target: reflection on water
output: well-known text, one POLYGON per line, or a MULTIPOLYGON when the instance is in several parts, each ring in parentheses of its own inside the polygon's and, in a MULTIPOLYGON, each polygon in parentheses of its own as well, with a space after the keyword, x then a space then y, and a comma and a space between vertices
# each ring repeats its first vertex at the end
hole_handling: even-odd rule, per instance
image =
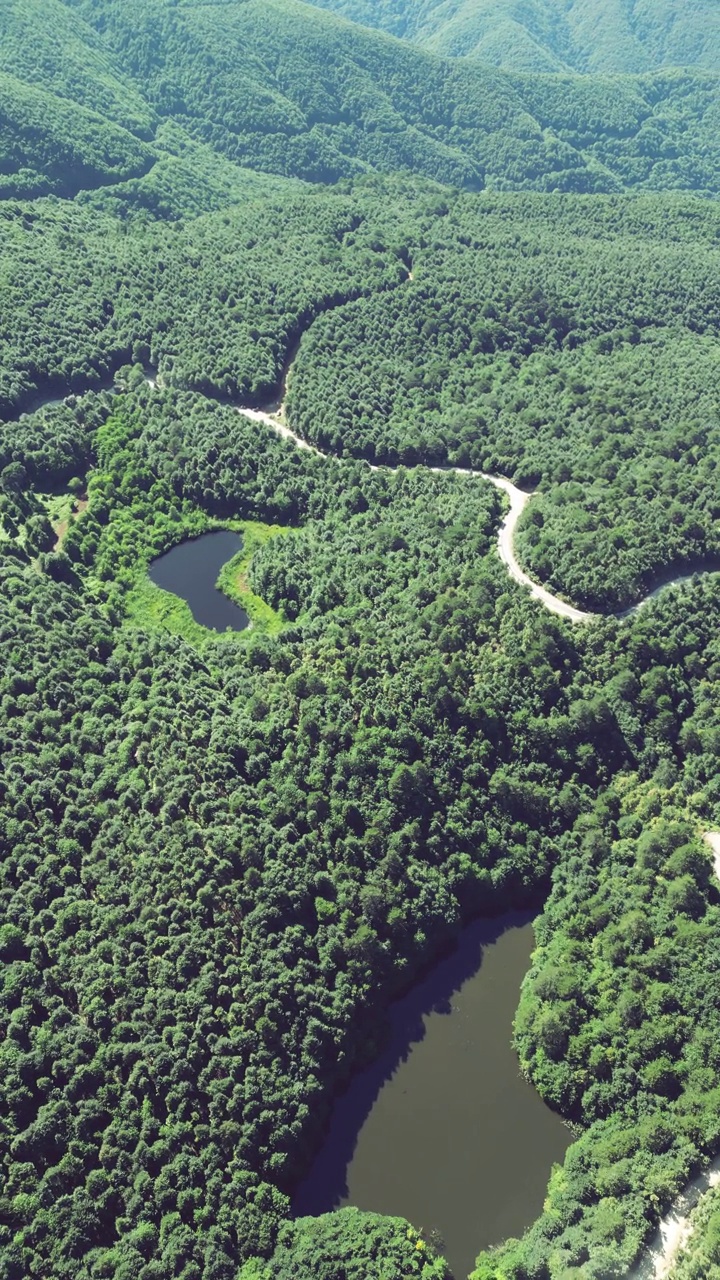
POLYGON ((443 1239, 445 1254, 457 1278, 466 1276, 481 1249, 523 1232, 541 1212, 552 1164, 561 1161, 571 1140, 570 1132, 520 1075, 511 1044, 512 1022, 535 940, 528 918, 516 916, 493 922, 478 922, 464 931, 457 949, 391 1009, 391 1038, 381 1056, 355 1079, 335 1107, 327 1140, 292 1206, 297 1215, 322 1213, 345 1204, 409 1219, 416 1227, 443 1239))
POLYGON ((205 627, 218 631, 226 630, 243 631, 249 624, 248 614, 216 588, 215 584, 221 568, 242 549, 242 538, 237 534, 222 529, 182 543, 152 562, 149 568, 150 579, 158 586, 184 599, 189 606, 196 621, 205 627))

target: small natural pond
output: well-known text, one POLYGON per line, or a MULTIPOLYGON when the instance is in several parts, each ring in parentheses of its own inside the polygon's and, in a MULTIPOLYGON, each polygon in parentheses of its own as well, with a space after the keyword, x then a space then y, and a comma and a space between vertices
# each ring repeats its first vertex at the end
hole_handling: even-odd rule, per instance
POLYGON ((183 542, 152 562, 149 568, 149 576, 155 585, 175 594, 187 602, 196 621, 207 628, 221 632, 229 628, 241 632, 249 626, 249 618, 245 611, 217 589, 215 584, 222 567, 243 548, 242 538, 238 534, 220 529, 183 542))
POLYGON ((520 1074, 511 1043, 512 1023, 535 938, 528 917, 478 922, 465 930, 456 949, 391 1010, 391 1035, 381 1056, 355 1079, 336 1103, 327 1140, 292 1206, 297 1215, 322 1213, 346 1205, 406 1218, 439 1242, 457 1280, 468 1275, 480 1250, 523 1232, 541 1212, 552 1164, 562 1161, 572 1136, 557 1114, 550 1110, 520 1074))

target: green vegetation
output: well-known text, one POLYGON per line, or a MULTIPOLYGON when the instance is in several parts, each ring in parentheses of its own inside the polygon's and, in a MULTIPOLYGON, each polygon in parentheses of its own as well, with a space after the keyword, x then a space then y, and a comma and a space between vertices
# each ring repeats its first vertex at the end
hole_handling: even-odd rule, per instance
POLYGON ((712 0, 690 0, 681 6, 672 0, 626 5, 614 0, 529 0, 429 0, 310 0, 316 6, 329 9, 362 24, 379 28, 445 55, 471 57, 500 66, 544 73, 570 69, 585 73, 609 72, 636 73, 664 66, 696 65, 717 71, 720 67, 720 17, 712 0))
MULTIPOLYGON (((493 485, 447 467, 504 474, 536 492, 519 528, 518 553, 531 572, 575 601, 608 614, 635 601, 662 575, 720 562, 720 232, 715 29, 705 5, 635 5, 632 13, 536 0, 491 29, 486 6, 445 5, 374 4, 375 21, 428 46, 423 51, 296 1, 18 0, 0 13, 0 320, 4 341, 0 385, 0 954, 2 969, 0 1263, 1 1280, 441 1280, 448 1269, 410 1224, 352 1210, 293 1222, 290 1197, 320 1145, 335 1094, 375 1048, 388 1002, 449 946, 471 916, 534 906, 539 944, 516 1017, 516 1044, 524 1072, 577 1133, 534 1227, 478 1261, 477 1280, 596 1280, 623 1275, 680 1187, 720 1149, 718 890, 697 833, 720 818, 720 578, 707 572, 628 619, 573 630, 513 585, 495 551, 503 501, 493 485), (219 579, 254 622, 246 633, 215 636, 146 579, 149 561, 186 537, 215 527, 241 531, 245 546, 219 579), (288 424, 330 456, 321 458, 235 410, 274 402, 286 379, 288 424), (522 38, 526 56, 506 72, 427 51, 506 54, 522 38)), ((713 1273, 716 1200, 709 1198, 677 1280, 713 1273)))
POLYGON ((521 1063, 540 1091, 586 1130, 561 1174, 553 1180, 544 1217, 517 1250, 520 1275, 544 1236, 551 1243, 556 1265, 611 1264, 624 1247, 628 1264, 635 1254, 649 1203, 664 1203, 682 1186, 701 1153, 711 1151, 720 1133, 716 1012, 712 986, 718 925, 718 894, 710 885, 711 863, 686 824, 649 821, 643 834, 635 814, 620 811, 618 830, 627 834, 612 843, 599 826, 585 831, 580 853, 558 877, 538 927, 540 944, 525 985, 516 1024, 521 1063))
MULTIPOLYGON (((90 505, 43 576, 8 567, 9 623, 22 667, 9 666, 5 714, 11 716, 9 814, 25 813, 11 864, 31 873, 6 885, 17 956, 32 1004, 15 1006, 23 1038, 12 1040, 18 1082, 40 1049, 63 1062, 62 1028, 76 1016, 86 1031, 82 1056, 100 1106, 96 1130, 75 1128, 76 1069, 59 1093, 11 1094, 16 1150, 25 1157, 10 1183, 16 1234, 7 1254, 16 1268, 72 1275, 89 1248, 94 1269, 141 1267, 140 1257, 223 1276, 237 1256, 271 1251, 286 1192, 314 1148, 333 1087, 347 1075, 383 1002, 472 911, 534 900, 558 865, 541 935, 564 945, 564 884, 588 904, 577 859, 592 858, 608 881, 594 890, 601 905, 616 882, 627 912, 630 881, 619 876, 638 830, 627 824, 616 856, 612 850, 622 797, 637 771, 663 789, 643 816, 670 809, 682 766, 698 812, 717 802, 700 652, 712 657, 720 603, 710 588, 634 626, 631 652, 618 625, 576 640, 527 605, 491 551, 499 498, 489 485, 420 469, 394 474, 305 455, 257 424, 185 392, 150 392, 140 380, 96 434, 90 505), (201 653, 164 631, 114 627, 140 562, 229 507, 301 522, 294 536, 269 538, 253 555, 250 578, 257 595, 282 608, 291 623, 277 638, 205 638, 201 653), (38 769, 51 767, 48 751, 77 759, 74 799, 60 793, 43 817, 38 769), (46 857, 65 872, 50 889, 37 955, 29 900, 46 857), (51 1179, 70 1215, 37 1251, 38 1212, 51 1179), (57 1028, 40 992, 59 989, 66 1008, 70 982, 77 1005, 57 1028), (50 1152, 35 1125, 55 1125, 58 1105, 68 1120, 67 1138, 50 1152), (209 1258, 183 1227, 224 1222, 209 1258), (87 584, 82 592, 53 580, 64 563, 87 584), (59 655, 68 647, 62 709, 55 707, 59 655), (181 849, 193 857, 181 886, 170 870, 181 849), (83 940, 63 922, 83 906, 83 940), (112 1246, 101 1244, 118 1215, 126 1221, 112 1246), (166 1064, 150 1078, 137 1067, 151 1058, 166 1064), (108 1198, 83 1197, 103 1176, 108 1198), (267 964, 269 934, 283 967, 267 964), (243 1089, 231 1095, 218 1083, 235 1080, 243 1089), (122 1047, 128 1069, 110 1069, 122 1047), (143 1196, 129 1193, 143 1169, 143 1196)), ((637 1087, 647 1121, 637 1119, 623 1079, 579 1111, 573 1092, 558 1092, 552 1055, 542 1072, 528 1062, 539 1089, 589 1129, 568 1155, 560 1219, 550 1214, 508 1260, 520 1277, 533 1257, 573 1257, 630 1260, 654 1215, 714 1141, 714 1098, 703 1048, 716 1040, 684 1010, 711 1017, 703 1000, 712 908, 706 861, 691 849, 663 873, 670 901, 662 971, 683 1012, 657 1045, 644 1034, 637 1087), (592 1182, 574 1172, 588 1150, 601 1167, 598 1125, 628 1128, 627 1106, 634 1117, 624 1146, 643 1155, 624 1195, 630 1215, 611 1216, 600 1171, 592 1182), (673 1144, 648 1137, 671 1108, 673 1144)), ((576 988, 540 980, 529 989, 550 1005, 520 1010, 521 1049, 539 1053, 578 1016, 553 1008, 576 988)), ((280 1237, 298 1256, 276 1268, 321 1256, 311 1229, 280 1237)), ((613 1010, 635 980, 620 951, 608 976, 613 1010)), ((600 1036, 594 1028, 573 1047, 573 1070, 583 1081, 600 1036)), ((330 1225, 359 1267, 369 1263, 357 1239, 333 1218, 330 1225)), ((636 890, 645 905, 649 881, 639 873, 636 890)), ((578 952, 576 984, 589 972, 578 952)))
POLYGON ((41 195, 51 191, 63 195, 74 195, 78 190, 136 176, 150 169, 152 158, 149 148, 128 133, 99 116, 74 105, 67 104, 40 89, 31 88, 3 72, 0 76, 0 197, 41 195))
POLYGON ((340 22, 293 0, 249 0, 242 4, 168 7, 124 2, 117 6, 100 5, 104 27, 134 76, 141 77, 155 109, 236 162, 313 181, 330 182, 373 168, 382 172, 409 169, 443 182, 475 189, 484 185, 545 190, 616 190, 639 185, 718 191, 715 121, 716 75, 688 73, 628 81, 621 91, 616 82, 547 81, 536 77, 503 76, 484 67, 439 59, 340 22), (200 69, 209 61, 214 67, 211 83, 200 69), (148 60, 147 47, 159 52, 148 60))
MULTIPOLYGON (((254 432, 253 485, 238 475, 248 507, 279 488, 284 471, 304 473, 306 501, 318 514, 302 535, 322 548, 305 626, 269 639, 208 641, 201 654, 174 636, 115 626, 138 538, 144 548, 182 521, 193 469, 147 473, 145 455, 161 427, 169 443, 188 420, 184 400, 169 392, 137 436, 131 396, 100 431, 98 467, 90 482, 90 508, 67 534, 66 557, 88 584, 83 590, 43 576, 7 565, 4 596, 12 641, 6 673, 7 837, 14 841, 5 889, 13 968, 12 1035, 7 1043, 13 1149, 8 1265, 16 1271, 77 1275, 80 1267, 134 1269, 153 1256, 159 1267, 228 1275, 232 1258, 270 1249, 288 1186, 317 1141, 332 1092, 363 1048, 377 1008, 458 925, 463 912, 531 894, 552 856, 550 805, 567 766, 542 764, 525 802, 538 808, 541 826, 524 840, 509 810, 477 790, 478 780, 504 756, 511 787, 510 743, 496 748, 516 686, 514 663, 493 638, 496 600, 506 597, 506 643, 513 644, 526 605, 512 596, 489 547, 498 503, 492 488, 423 473, 383 477, 353 464, 322 464, 225 409, 212 414, 206 430, 254 432), (73 790, 44 798, 42 779, 59 771, 73 790), (50 1187, 58 1215, 40 1232, 50 1187), (23 1082, 32 1062, 36 1084, 28 1097, 23 1082), (282 966, 268 965, 268 934, 282 966)), ((293 538, 274 538, 255 556, 252 579, 259 594, 280 593, 283 576, 308 564, 292 552, 293 538)), ((525 695, 530 716, 558 694, 553 663, 565 672, 565 641, 550 629, 541 642, 551 665, 535 662, 525 695)), ((308 589, 300 579, 286 591, 289 602, 308 589)), ((598 765, 590 762, 587 786, 595 787, 598 765)))
MULTIPOLYGON (((252 590, 249 583, 249 573, 254 554, 270 539, 286 532, 284 528, 255 521, 215 521, 211 519, 199 520, 195 517, 173 529, 173 536, 179 540, 215 528, 229 528, 243 536, 243 550, 223 567, 216 585, 245 610, 250 619, 252 632, 276 636, 283 628, 283 618, 252 590)), ((181 637, 201 649, 211 637, 209 632, 195 621, 188 605, 176 596, 155 586, 146 575, 146 566, 141 559, 137 566, 137 578, 126 604, 128 620, 141 628, 165 630, 181 637)), ((235 633, 227 633, 226 638, 236 640, 235 633)))
POLYGON ((240 1271, 239 1280, 366 1280, 369 1268, 376 1274, 389 1277, 399 1275, 426 1280, 446 1280, 448 1273, 442 1259, 437 1259, 420 1235, 402 1221, 352 1209, 344 1209, 335 1214, 300 1220, 281 1229, 276 1250, 269 1262, 251 1261, 240 1271))
POLYGON ((275 526, 245 521, 226 525, 243 536, 243 550, 223 567, 217 585, 244 608, 250 619, 253 629, 276 636, 283 628, 283 618, 251 589, 250 580, 252 562, 256 552, 274 538, 282 536, 288 531, 281 526, 275 526))
MULTIPOLYGON (((13 135, 22 135, 20 115, 37 113, 31 101, 38 79, 53 92, 47 119, 74 113, 68 139, 80 129, 79 156, 53 175, 67 186, 55 188, 38 156, 15 155, 5 193, 21 195, 48 190, 99 186, 94 133, 106 129, 108 154, 118 152, 106 175, 132 177, 129 198, 137 209, 137 168, 144 174, 155 158, 161 172, 147 178, 148 208, 163 217, 174 207, 195 213, 203 197, 194 192, 186 169, 169 162, 162 126, 174 126, 170 155, 199 143, 225 158, 210 185, 205 208, 220 207, 220 192, 239 192, 227 163, 323 184, 375 170, 389 175, 401 169, 464 188, 600 191, 680 188, 716 194, 720 188, 716 140, 717 61, 699 58, 699 67, 623 79, 536 75, 556 66, 542 56, 520 75, 514 60, 511 75, 468 60, 447 59, 349 23, 298 0, 233 0, 229 3, 188 4, 159 0, 83 0, 58 22, 60 35, 53 41, 46 34, 35 53, 27 53, 28 31, 37 19, 36 0, 24 0, 6 20, 5 67, 18 80, 13 135), (83 75, 75 70, 84 44, 89 50, 83 75)), ((714 28, 700 19, 703 37, 714 28)))
POLYGON ((224 214, 195 220, 187 227, 143 226, 128 234, 125 224, 110 216, 76 206, 40 201, 31 206, 10 202, 0 209, 5 221, 2 247, 4 286, 0 307, 7 348, 0 380, 0 404, 7 412, 31 402, 38 388, 77 392, 102 385, 130 358, 159 367, 165 384, 188 385, 223 397, 257 403, 273 391, 286 347, 317 311, 358 293, 401 282, 406 273, 395 248, 376 243, 365 227, 362 209, 345 197, 285 189, 281 201, 271 183, 269 200, 251 187, 247 203, 224 214))
MULTIPOLYGON (((30 402, 35 388, 100 386, 129 356, 159 367, 163 382, 257 405, 272 396, 296 334, 306 331, 293 372, 287 409, 293 426, 324 449, 393 464, 443 461, 512 476, 520 485, 541 486, 520 530, 519 549, 531 572, 571 599, 604 612, 632 604, 665 572, 706 562, 719 554, 716 495, 718 367, 718 215, 715 206, 687 197, 468 197, 400 183, 384 187, 369 179, 342 196, 289 186, 284 198, 262 178, 243 207, 178 225, 134 224, 120 235, 113 215, 46 203, 6 205, 8 282, 2 311, 8 340, 3 376, 7 403, 30 402), (103 270, 93 270, 92 260, 103 254, 103 270)), ((8 430, 8 462, 21 432, 30 430, 31 478, 38 484, 61 464, 52 451, 63 448, 62 479, 83 473, 89 462, 94 418, 83 427, 69 406, 34 414, 8 430)), ((101 399, 85 398, 85 414, 100 413, 101 399)), ((276 518, 283 522, 288 504, 276 503, 276 518)))
POLYGON ((116 65, 95 31, 83 21, 73 7, 58 0, 22 0, 5 6, 0 11, 0 70, 31 86, 38 86, 59 98, 58 111, 71 104, 93 113, 97 114, 139 138, 151 141, 156 119, 140 88, 135 88, 128 80, 121 65, 116 65))
MULTIPOLYGON (((85 505, 84 501, 79 495, 79 489, 72 485, 47 494, 37 493, 38 500, 44 506, 46 514, 56 536, 56 543, 61 543, 71 523, 81 512, 85 505)), ((82 482, 75 481, 75 484, 81 486, 82 482)))
POLYGON ((691 566, 719 554, 717 483, 720 374, 717 315, 720 220, 716 208, 694 200, 462 197, 441 204, 435 230, 411 242, 414 282, 390 294, 369 296, 319 318, 302 344, 289 388, 288 414, 293 427, 324 449, 363 456, 380 463, 444 462, 510 476, 521 485, 542 490, 528 509, 518 540, 519 552, 535 575, 577 602, 604 612, 631 604, 670 566, 691 566))
POLYGON ((673 1271, 673 1280, 717 1280, 720 1275, 720 1216, 717 1190, 713 1190, 703 1197, 692 1219, 693 1229, 691 1239, 681 1252, 673 1271))

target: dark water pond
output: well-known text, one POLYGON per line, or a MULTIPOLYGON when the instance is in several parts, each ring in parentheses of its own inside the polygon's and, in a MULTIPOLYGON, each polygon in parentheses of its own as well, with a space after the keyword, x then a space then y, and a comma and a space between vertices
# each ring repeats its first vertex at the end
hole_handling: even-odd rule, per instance
POLYGON ((180 597, 187 602, 196 621, 205 627, 221 632, 229 628, 235 631, 242 631, 250 624, 246 612, 216 588, 215 584, 221 568, 242 549, 242 538, 236 533, 222 530, 208 533, 180 544, 152 562, 149 568, 150 579, 158 586, 180 597))
POLYGON ((506 917, 501 921, 476 923, 463 933, 458 948, 391 1009, 391 1038, 380 1058, 357 1077, 336 1104, 328 1138, 292 1206, 297 1215, 322 1213, 346 1204, 404 1218, 438 1238, 457 1280, 472 1270, 478 1251, 524 1231, 541 1212, 552 1164, 562 1161, 572 1135, 520 1075, 511 1044, 512 1022, 535 939, 528 918, 506 917))

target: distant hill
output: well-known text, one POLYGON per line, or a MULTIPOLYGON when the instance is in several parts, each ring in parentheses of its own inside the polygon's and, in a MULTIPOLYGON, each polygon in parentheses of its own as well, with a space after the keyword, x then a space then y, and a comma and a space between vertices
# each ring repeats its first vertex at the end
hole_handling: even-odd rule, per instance
MULTIPOLYGON (((220 0, 216 3, 173 4, 166 0, 78 0, 73 10, 94 26, 118 76, 130 78, 154 118, 174 121, 185 133, 239 165, 314 182, 334 182, 372 170, 385 173, 406 170, 466 190, 482 188, 619 192, 628 189, 685 189, 714 195, 720 188, 720 164, 716 144, 717 78, 709 72, 661 73, 637 79, 508 74, 468 60, 448 60, 295 0, 220 0)), ((387 6, 398 27, 403 6, 387 6)))
POLYGON ((57 0, 16 0, 11 4, 0 4, 0 70, 28 84, 102 115, 115 124, 147 140, 152 136, 156 120, 140 89, 125 75, 121 60, 117 60, 104 48, 102 38, 75 10, 57 0))
POLYGON ((20 0, 16 4, 0 6, 0 195, 33 196, 51 193, 68 197, 78 191, 142 176, 152 167, 155 157, 147 144, 154 131, 154 115, 138 89, 117 69, 95 32, 58 0, 20 0))
POLYGON ((154 160, 150 149, 131 134, 98 114, 0 72, 0 196, 74 195, 81 190, 141 176, 151 168, 154 160))
POLYGON ((720 71, 720 9, 714 0, 309 0, 321 7, 449 56, 469 56, 510 70, 638 73, 673 66, 694 66, 720 71))

